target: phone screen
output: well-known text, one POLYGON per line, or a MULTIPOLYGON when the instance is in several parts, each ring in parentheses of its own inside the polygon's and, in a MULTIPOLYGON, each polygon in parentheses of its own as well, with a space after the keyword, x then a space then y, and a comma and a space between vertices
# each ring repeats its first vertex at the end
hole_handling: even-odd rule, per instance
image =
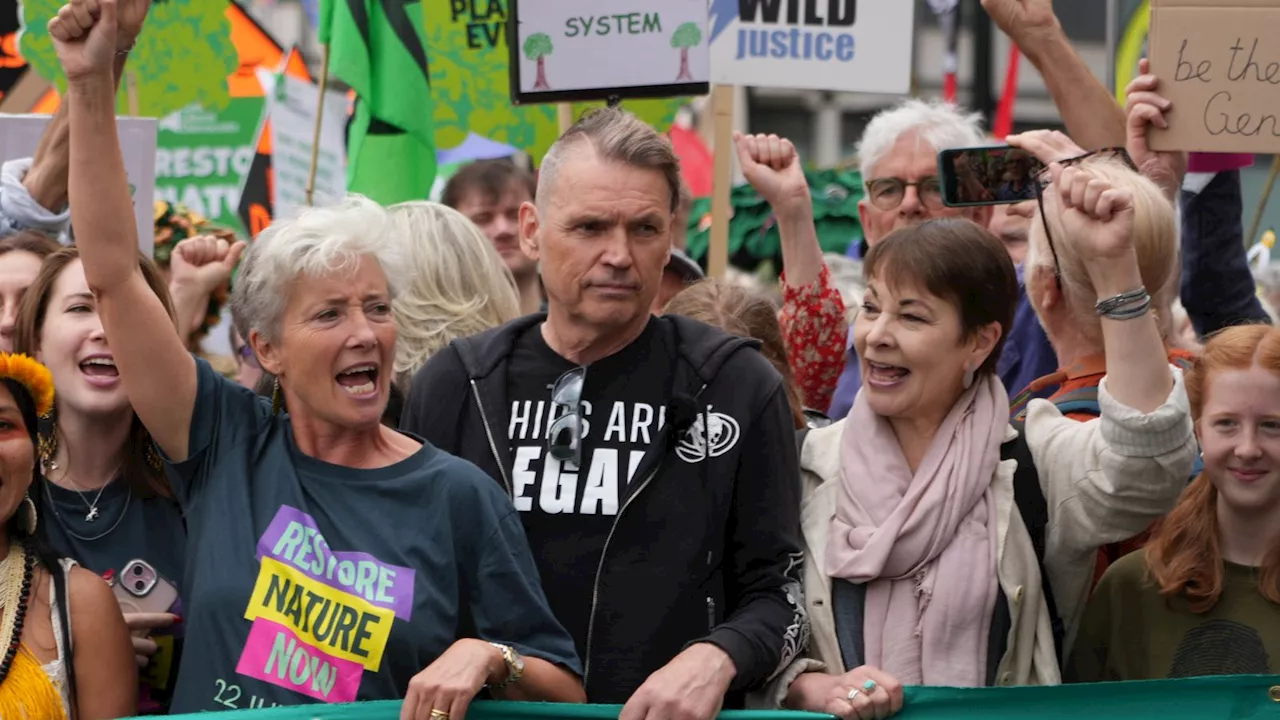
POLYGON ((946 206, 955 207, 1017 203, 1036 198, 1036 176, 1045 166, 1026 150, 1004 146, 949 149, 939 153, 939 176, 946 206))

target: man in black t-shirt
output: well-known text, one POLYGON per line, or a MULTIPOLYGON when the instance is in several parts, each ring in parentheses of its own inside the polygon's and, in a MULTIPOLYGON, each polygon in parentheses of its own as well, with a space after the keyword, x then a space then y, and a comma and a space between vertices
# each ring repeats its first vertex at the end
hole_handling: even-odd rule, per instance
POLYGON ((628 704, 623 717, 710 719, 723 705, 740 706, 746 691, 761 686, 786 666, 807 643, 808 628, 800 596, 799 485, 793 421, 781 378, 756 349, 759 344, 680 317, 654 317, 649 313, 670 256, 679 185, 679 163, 665 139, 628 113, 610 108, 584 117, 549 150, 540 172, 536 206, 527 202, 520 211, 521 248, 540 266, 549 311, 449 345, 416 375, 406 404, 403 427, 478 465, 504 486, 521 516, 551 608, 576 640, 591 702, 628 704))

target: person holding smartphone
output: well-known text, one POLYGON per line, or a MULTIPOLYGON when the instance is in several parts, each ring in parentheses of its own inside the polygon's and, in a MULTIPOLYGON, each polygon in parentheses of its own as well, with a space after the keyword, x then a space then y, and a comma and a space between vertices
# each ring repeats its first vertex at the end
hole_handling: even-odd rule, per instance
MULTIPOLYGON (((183 577, 186 529, 149 435, 142 426, 126 395, 76 248, 67 247, 47 257, 23 300, 14 337, 15 350, 43 360, 49 366, 58 395, 50 413, 39 422, 39 458, 43 478, 33 486, 32 497, 42 518, 38 533, 54 550, 109 580, 127 603, 123 608, 132 636, 141 680, 139 713, 167 712, 182 643, 177 583, 183 577)), ((168 292, 152 262, 140 257, 137 263, 151 290, 170 309, 168 292)))

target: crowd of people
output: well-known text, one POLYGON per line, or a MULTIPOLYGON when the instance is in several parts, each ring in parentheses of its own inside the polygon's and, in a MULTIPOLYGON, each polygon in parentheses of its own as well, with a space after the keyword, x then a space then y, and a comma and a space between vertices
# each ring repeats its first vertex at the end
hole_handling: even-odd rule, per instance
POLYGON ((708 720, 724 708, 791 709, 882 720, 904 707, 904 685, 1019 686, 1280 671, 1280 353, 1280 336, 1255 292, 1244 250, 1239 172, 1188 174, 1185 154, 1150 150, 1145 137, 1171 107, 1144 63, 1122 109, 1069 46, 1047 0, 983 0, 983 6, 1044 75, 1067 128, 1008 137, 1045 169, 1014 180, 1036 188, 1032 201, 952 209, 942 203, 938 152, 989 144, 977 118, 953 106, 910 99, 876 116, 857 147, 866 193, 858 205, 865 237, 845 259, 823 257, 800 156, 785 137, 737 134, 733 148, 745 178, 773 208, 782 240, 781 304, 753 288, 711 279, 682 251, 691 203, 669 141, 621 108, 585 114, 548 151, 535 175, 507 160, 475 162, 452 177, 441 199, 384 207, 357 195, 280 220, 247 243, 176 206, 157 206, 154 257, 142 256, 116 128, 115 95, 121 65, 145 21, 148 0, 71 0, 49 24, 69 87, 35 157, 5 164, 0 192, 0 490, 0 717, 77 720, 403 698, 402 720, 462 720, 474 698, 622 704, 621 720, 708 720), (231 359, 203 349, 213 330, 229 334, 231 359), (849 261, 861 270, 855 293, 832 268, 849 261))

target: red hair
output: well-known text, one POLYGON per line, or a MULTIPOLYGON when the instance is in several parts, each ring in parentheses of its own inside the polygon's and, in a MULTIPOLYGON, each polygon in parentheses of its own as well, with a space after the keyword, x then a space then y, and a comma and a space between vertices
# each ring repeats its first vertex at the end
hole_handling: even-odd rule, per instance
MULTIPOLYGON (((1207 474, 1203 472, 1183 491, 1175 508, 1156 524, 1145 550, 1148 569, 1164 597, 1184 596, 1193 612, 1206 613, 1214 607, 1222 593, 1224 569, 1219 540, 1219 528, 1216 509, 1218 492, 1207 474)), ((1193 418, 1198 423, 1202 416, 1209 377, 1218 370, 1246 370, 1255 366, 1280 375, 1280 330, 1266 325, 1246 325, 1225 329, 1210 338, 1185 381, 1193 418)), ((1265 555, 1258 589, 1269 601, 1280 604, 1280 542, 1265 555)))

